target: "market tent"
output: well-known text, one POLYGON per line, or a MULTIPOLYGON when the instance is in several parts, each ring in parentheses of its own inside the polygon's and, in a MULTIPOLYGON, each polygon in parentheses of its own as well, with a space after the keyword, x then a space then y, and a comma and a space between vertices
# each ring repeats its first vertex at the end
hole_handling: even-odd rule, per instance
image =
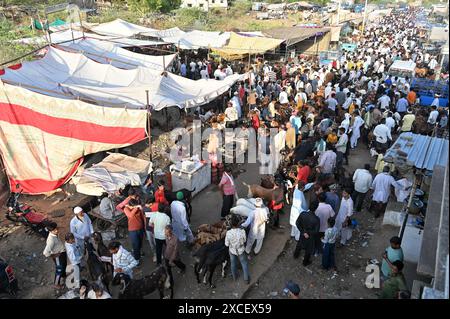
POLYGON ((284 27, 265 30, 263 32, 264 35, 275 39, 279 39, 284 41, 288 47, 309 38, 325 33, 329 32, 331 28, 315 27, 293 26, 295 27, 284 27))
POLYGON ((132 37, 138 35, 142 33, 146 33, 153 32, 158 30, 137 25, 126 21, 121 19, 117 19, 112 21, 105 23, 100 24, 89 29, 92 30, 91 31, 101 35, 121 37, 132 37))
POLYGON ((235 74, 227 77, 223 80, 203 79, 195 81, 166 72, 162 72, 143 67, 137 67, 130 70, 120 69, 111 65, 98 63, 79 53, 67 52, 50 46, 47 53, 42 59, 30 62, 24 62, 22 66, 14 69, 6 68, 0 78, 1 80, 16 85, 26 87, 32 91, 60 98, 82 99, 93 103, 116 107, 147 108, 146 90, 148 91, 151 106, 157 111, 169 106, 190 107, 206 104, 227 91, 236 82, 244 79, 246 75, 235 74))
POLYGON ((91 59, 106 64, 110 64, 116 67, 124 69, 132 69, 141 66, 157 70, 164 70, 167 66, 171 64, 176 55, 177 54, 173 54, 162 56, 155 56, 136 53, 122 48, 118 44, 111 42, 87 38, 68 42, 61 45, 82 53, 91 59))
POLYGON ((176 35, 172 36, 168 36, 162 37, 163 41, 169 43, 173 43, 181 49, 186 49, 213 48, 220 48, 224 46, 230 37, 230 32, 216 32, 200 31, 196 30, 188 32, 184 32, 180 30, 176 35))
POLYGON ((233 60, 240 59, 249 55, 250 54, 262 54, 268 51, 273 50, 279 46, 283 41, 283 40, 269 38, 263 37, 250 37, 238 35, 237 33, 231 32, 229 41, 227 45, 220 48, 213 49, 213 52, 218 55, 227 60, 233 60))
MULTIPOLYGON (((152 46, 166 44, 162 41, 150 40, 144 40, 121 37, 109 36, 104 36, 93 33, 84 33, 80 31, 74 30, 66 30, 61 32, 55 32, 50 34, 50 39, 52 44, 59 44, 69 42, 75 39, 80 39, 84 37, 94 39, 102 40, 112 42, 116 44, 121 47, 131 47, 152 46)), ((48 39, 44 36, 38 37, 33 37, 18 39, 13 42, 24 44, 37 44, 44 45, 48 43, 48 39)))
MULTIPOLYGON (((57 189, 71 178, 81 163, 84 156, 93 153, 128 146, 145 139, 146 133, 147 114, 146 110, 133 110, 122 108, 107 108, 74 100, 61 99, 36 93, 21 87, 0 83, 0 151, 9 181, 11 189, 15 189, 15 185, 19 183, 24 193, 35 194, 44 193, 57 189)), ((35 83, 40 80, 35 78, 35 83)))

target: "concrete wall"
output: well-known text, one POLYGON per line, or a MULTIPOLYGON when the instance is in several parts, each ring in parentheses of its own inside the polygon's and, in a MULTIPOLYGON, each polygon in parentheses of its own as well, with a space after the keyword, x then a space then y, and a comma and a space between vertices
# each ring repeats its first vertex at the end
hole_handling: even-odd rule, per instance
POLYGON ((183 8, 198 8, 207 11, 212 8, 227 8, 228 6, 228 0, 183 0, 181 6, 183 8))

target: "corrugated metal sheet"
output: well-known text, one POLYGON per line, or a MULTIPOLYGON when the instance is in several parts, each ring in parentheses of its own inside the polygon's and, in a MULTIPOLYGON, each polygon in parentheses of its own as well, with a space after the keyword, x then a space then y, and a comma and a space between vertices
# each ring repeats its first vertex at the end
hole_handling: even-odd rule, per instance
POLYGON ((307 27, 295 26, 293 27, 284 27, 271 29, 262 31, 265 36, 271 37, 276 39, 280 39, 285 41, 287 46, 293 45, 304 40, 312 37, 318 34, 323 34, 328 32, 332 29, 328 27, 307 27))
POLYGON ((391 147, 386 153, 384 158, 386 162, 395 163, 393 164, 404 162, 406 159, 406 165, 413 166, 420 169, 434 170, 433 169, 435 165, 447 166, 448 161, 449 141, 445 139, 410 133, 402 133, 391 147))

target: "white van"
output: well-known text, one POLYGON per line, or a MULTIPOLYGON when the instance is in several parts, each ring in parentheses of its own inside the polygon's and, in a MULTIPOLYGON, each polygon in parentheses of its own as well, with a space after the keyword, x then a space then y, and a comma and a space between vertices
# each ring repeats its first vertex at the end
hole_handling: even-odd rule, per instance
POLYGON ((409 61, 395 60, 392 64, 389 69, 388 74, 395 77, 396 76, 403 79, 408 76, 411 80, 414 76, 415 78, 415 73, 416 63, 409 61))

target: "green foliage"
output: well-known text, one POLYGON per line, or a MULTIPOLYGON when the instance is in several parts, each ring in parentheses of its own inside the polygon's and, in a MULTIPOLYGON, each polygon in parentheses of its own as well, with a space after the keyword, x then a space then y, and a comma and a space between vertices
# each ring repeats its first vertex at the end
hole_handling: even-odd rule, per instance
POLYGON ((181 3, 181 0, 127 0, 128 5, 130 9, 138 12, 142 14, 147 14, 151 12, 159 12, 166 13, 171 11, 180 7, 181 3))
MULTIPOLYGON (((0 63, 8 61, 32 51, 38 48, 38 45, 25 45, 13 42, 16 40, 25 37, 42 36, 44 33, 31 30, 31 28, 27 27, 22 27, 18 28, 11 22, 7 20, 0 20, 0 63)), ((31 57, 27 57, 26 60, 32 59, 31 57)))

